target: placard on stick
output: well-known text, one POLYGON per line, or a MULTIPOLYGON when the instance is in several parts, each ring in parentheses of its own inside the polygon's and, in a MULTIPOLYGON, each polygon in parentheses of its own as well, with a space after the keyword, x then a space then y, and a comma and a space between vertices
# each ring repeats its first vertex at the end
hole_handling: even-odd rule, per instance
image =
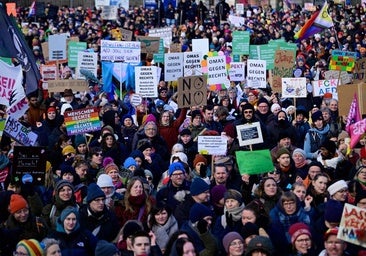
POLYGON ((227 147, 227 138, 224 136, 198 136, 198 152, 201 154, 208 155, 206 154, 213 155, 226 155, 227 147))
POLYGON ((260 124, 259 122, 253 122, 255 123, 240 125, 236 126, 236 130, 237 130, 239 144, 241 147, 243 146, 261 143, 263 143, 263 138, 261 129, 260 124))
POLYGON ((41 147, 21 146, 14 146, 14 150, 13 171, 17 177, 21 178, 26 172, 32 175, 34 183, 39 185, 43 185, 45 180, 46 159, 46 155, 45 148, 41 147))
POLYGON ((180 108, 184 108, 192 106, 203 106, 207 105, 207 82, 204 76, 190 76, 188 77, 180 77, 178 80, 178 105, 180 108))
POLYGON ((260 174, 268 172, 273 170, 274 168, 270 153, 271 152, 267 149, 266 150, 246 151, 236 151, 236 158, 239 169, 240 174, 250 174, 248 175, 256 174, 260 174))

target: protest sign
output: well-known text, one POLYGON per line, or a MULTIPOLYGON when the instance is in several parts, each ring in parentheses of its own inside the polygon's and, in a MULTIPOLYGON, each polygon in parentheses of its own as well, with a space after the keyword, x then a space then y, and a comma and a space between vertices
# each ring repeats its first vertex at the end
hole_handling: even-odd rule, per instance
POLYGON ((45 89, 47 89, 49 93, 50 92, 62 92, 66 89, 70 89, 70 88, 74 91, 88 91, 88 81, 74 80, 68 79, 70 80, 51 80, 47 81, 47 85, 45 89))
POLYGON ((100 130, 101 128, 101 123, 99 119, 99 112, 97 108, 95 107, 91 107, 93 108, 87 108, 70 111, 66 111, 64 114, 64 118, 66 126, 67 134, 70 136, 79 134, 83 134, 87 132, 91 132, 100 130))
POLYGON ((159 37, 139 36, 137 36, 136 39, 136 41, 140 42, 141 46, 141 53, 148 53, 152 54, 154 53, 158 53, 159 49, 160 39, 159 37))
POLYGON ((164 63, 164 55, 165 51, 163 39, 161 37, 159 43, 159 48, 158 53, 154 53, 153 55, 153 59, 155 63, 164 63))
POLYGON ((133 94, 131 94, 129 98, 130 98, 130 102, 132 106, 133 105, 135 107, 136 107, 142 103, 142 97, 139 95, 135 93, 133 94))
POLYGON ((338 99, 337 87, 338 85, 338 79, 333 79, 329 80, 322 80, 312 81, 313 89, 313 96, 317 97, 320 96, 324 96, 325 93, 332 93, 332 98, 334 99, 338 99))
POLYGON ((244 4, 242 3, 236 3, 235 7, 236 5, 236 13, 241 15, 244 14, 244 4))
POLYGON ((304 77, 300 77, 298 78, 282 78, 282 97, 295 98, 306 98, 307 94, 306 82, 306 78, 304 77))
POLYGON ((98 57, 98 53, 92 52, 79 52, 78 55, 78 59, 76 71, 76 78, 79 79, 85 79, 85 76, 80 73, 80 70, 87 70, 91 72, 96 78, 97 76, 97 70, 98 68, 97 63, 98 57))
POLYGON ((165 81, 177 81, 179 77, 183 77, 183 53, 166 53, 164 57, 164 67, 165 81))
POLYGON ((159 37, 163 39, 164 41, 164 47, 169 48, 171 43, 172 43, 172 28, 170 27, 165 27, 163 28, 150 28, 149 31, 149 37, 159 37))
POLYGON ((223 136, 198 136, 198 150, 199 154, 208 155, 226 155, 227 149, 227 137, 223 136))
POLYGON ((270 152, 267 148, 266 150, 246 151, 235 151, 237 163, 239 168, 239 171, 241 175, 246 174, 252 175, 257 174, 261 174, 269 172, 274 170, 274 168, 270 152))
POLYGON ((340 79, 340 84, 347 84, 352 82, 352 74, 350 74, 346 71, 338 71, 332 70, 328 70, 324 72, 324 77, 326 80, 335 79, 340 79))
POLYGON ((15 17, 17 17, 17 12, 16 3, 12 2, 8 2, 7 4, 6 2, 6 9, 7 13, 9 16, 12 15, 15 17))
POLYGON ((177 53, 182 52, 182 44, 180 43, 172 43, 170 46, 170 53, 177 53))
POLYGON ((230 24, 234 25, 235 27, 239 27, 244 26, 242 25, 246 23, 245 22, 244 17, 239 16, 229 15, 228 21, 229 19, 230 24))
POLYGON ((201 61, 203 57, 202 53, 198 52, 184 52, 184 76, 199 75, 203 74, 202 73, 202 70, 201 61))
POLYGON ((132 41, 133 32, 129 30, 121 28, 119 28, 121 32, 122 36, 122 40, 125 41, 132 41))
POLYGON ((366 78, 366 58, 363 58, 356 61, 354 70, 353 74, 354 74, 353 78, 359 80, 365 80, 366 78))
POLYGON ((209 52, 209 42, 208 38, 205 38, 201 39, 192 39, 192 52, 199 52, 205 55, 209 52))
POLYGON ((261 129, 260 124, 259 122, 253 122, 255 123, 241 125, 237 125, 236 127, 238 138, 239 145, 242 146, 250 145, 254 144, 263 143, 263 138, 261 129))
POLYGON ((135 92, 141 96, 142 97, 158 97, 157 87, 158 83, 158 74, 157 67, 155 66, 138 66, 136 67, 135 68, 135 92))
POLYGON ((0 104, 7 106, 11 105, 11 101, 14 88, 19 87, 17 86, 22 86, 22 82, 23 76, 22 69, 21 65, 16 66, 9 65, 6 63, 0 60, 0 79, 1 77, 0 84, 0 104))
POLYGON ((105 5, 107 6, 103 6, 102 9, 101 18, 104 20, 116 20, 118 15, 118 6, 113 6, 105 5))
POLYGON ((250 36, 250 32, 248 31, 233 31, 232 50, 233 54, 244 55, 248 55, 249 53, 250 36))
POLYGON ((48 42, 42 42, 41 44, 42 52, 45 62, 46 64, 49 60, 49 51, 48 42))
POLYGON ((13 171, 14 177, 18 177, 20 180, 24 174, 28 174, 32 175, 33 179, 33 184, 40 185, 44 185, 46 168, 46 152, 45 148, 41 147, 19 146, 15 146, 13 156, 14 156, 13 161, 13 171))
POLYGON ((66 51, 67 43, 67 35, 68 34, 65 33, 61 34, 49 35, 48 40, 49 60, 62 60, 67 59, 66 51))
POLYGON ((231 62, 230 64, 229 75, 230 81, 244 81, 245 79, 245 63, 243 62, 231 62))
POLYGON ((356 59, 357 59, 357 54, 356 52, 352 52, 337 50, 332 50, 332 54, 329 65, 329 69, 331 70, 335 70, 352 72, 354 68, 356 59))
POLYGON ((68 44, 68 66, 73 68, 77 66, 78 56, 78 52, 80 51, 84 51, 86 48, 87 47, 86 42, 81 42, 69 41, 68 44))
POLYGON ((274 54, 278 47, 274 43, 273 45, 269 44, 265 45, 250 45, 249 48, 249 58, 252 59, 265 60, 266 62, 266 69, 268 70, 272 70, 274 67, 274 54))
POLYGON ((366 247, 366 209, 361 208, 347 203, 345 203, 343 210, 342 216, 338 231, 337 238, 350 243, 358 245, 362 247, 366 247))
POLYGON ((6 111, 9 117, 11 115, 13 119, 18 119, 22 117, 23 117, 24 113, 29 109, 29 104, 27 99, 25 95, 25 92, 23 87, 20 88, 24 91, 20 94, 16 95, 16 99, 13 102, 11 106, 6 109, 6 111))
POLYGON ((180 77, 178 80, 178 96, 177 101, 179 108, 185 108, 193 106, 203 106, 207 105, 207 86, 206 79, 202 76, 191 76, 189 77, 180 77))
POLYGON ((359 83, 355 84, 340 85, 337 87, 338 97, 339 103, 338 101, 339 116, 345 115, 343 116, 348 116, 351 102, 352 102, 354 94, 356 93, 358 97, 358 99, 361 115, 365 115, 366 113, 366 84, 364 83, 359 83))
POLYGON ((101 40, 101 61, 110 61, 132 63, 139 63, 140 61, 141 50, 140 49, 140 42, 134 41, 117 41, 105 40, 101 40))
POLYGON ((248 59, 247 62, 247 76, 246 81, 247 79, 247 85, 252 88, 266 88, 267 83, 266 82, 266 61, 262 60, 256 60, 248 59))
POLYGON ((226 60, 226 56, 215 56, 213 57, 207 57, 207 70, 208 68, 207 83, 210 85, 216 84, 220 84, 227 80, 226 60))
POLYGON ((292 77, 295 56, 294 52, 286 50, 276 50, 275 52, 274 63, 274 67, 272 71, 273 76, 272 79, 271 87, 274 92, 281 92, 282 90, 282 82, 281 78, 286 77, 292 77))
POLYGON ((34 146, 37 140, 38 136, 37 134, 33 132, 29 129, 21 124, 18 120, 11 116, 8 116, 5 127, 4 132, 20 144, 26 146, 34 146))

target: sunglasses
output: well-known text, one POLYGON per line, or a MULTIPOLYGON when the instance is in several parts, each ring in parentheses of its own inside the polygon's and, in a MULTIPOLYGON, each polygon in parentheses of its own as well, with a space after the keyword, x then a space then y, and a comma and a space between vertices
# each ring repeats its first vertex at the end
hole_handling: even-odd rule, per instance
POLYGON ((72 155, 72 153, 67 153, 69 154, 64 155, 65 158, 73 156, 72 155))
POLYGON ((150 181, 152 180, 152 177, 148 176, 145 178, 150 181))
POLYGON ((103 156, 103 154, 101 153, 96 153, 93 155, 99 156, 103 156))
POLYGON ((275 171, 268 172, 268 173, 273 175, 274 174, 280 174, 280 171, 275 170, 275 171))
POLYGON ((245 114, 253 113, 253 111, 244 111, 245 114))

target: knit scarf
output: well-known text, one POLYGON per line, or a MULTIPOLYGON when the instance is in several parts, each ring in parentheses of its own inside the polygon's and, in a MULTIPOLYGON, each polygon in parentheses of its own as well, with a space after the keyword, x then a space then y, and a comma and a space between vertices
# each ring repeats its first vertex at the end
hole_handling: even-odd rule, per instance
POLYGON ((225 229, 227 225, 226 215, 226 211, 227 212, 232 216, 234 222, 241 220, 241 215, 243 210, 245 206, 244 204, 239 205, 241 206, 231 209, 226 209, 226 207, 225 206, 224 213, 221 217, 221 224, 225 229))
POLYGON ((357 179, 358 182, 362 185, 363 185, 364 190, 365 189, 366 183, 366 181, 364 182, 359 179, 357 179))
POLYGON ((301 168, 306 165, 307 161, 304 157, 303 160, 303 161, 299 163, 295 163, 295 167, 297 168, 301 168))
POLYGON ((280 170, 283 172, 288 172, 289 171, 291 166, 286 167, 280 166, 280 170))
POLYGON ((134 196, 130 195, 128 199, 128 200, 131 204, 132 205, 136 206, 140 206, 144 204, 146 197, 144 193, 143 194, 136 196, 134 196))

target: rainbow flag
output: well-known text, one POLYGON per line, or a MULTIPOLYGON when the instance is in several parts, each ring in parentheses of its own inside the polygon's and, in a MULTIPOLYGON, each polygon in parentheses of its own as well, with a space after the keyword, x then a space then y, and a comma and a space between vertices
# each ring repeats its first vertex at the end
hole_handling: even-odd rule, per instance
POLYGON ((34 16, 36 13, 36 1, 33 1, 29 9, 29 11, 28 18, 34 16))
POLYGON ((325 3, 321 10, 313 14, 313 15, 295 35, 294 38, 300 41, 309 37, 317 33, 319 33, 323 30, 327 28, 330 28, 334 26, 332 19, 328 13, 328 3, 325 3))

